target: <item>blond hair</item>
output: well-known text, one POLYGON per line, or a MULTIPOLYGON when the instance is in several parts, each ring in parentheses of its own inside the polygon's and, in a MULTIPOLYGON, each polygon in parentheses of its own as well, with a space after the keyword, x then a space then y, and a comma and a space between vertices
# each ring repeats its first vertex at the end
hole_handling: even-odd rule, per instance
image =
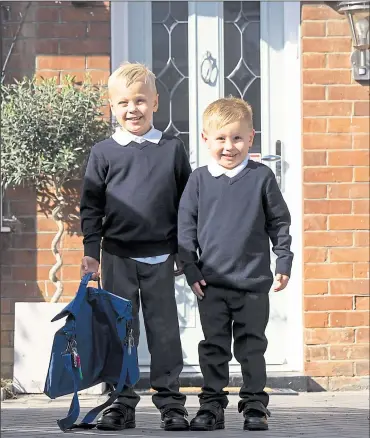
POLYGON ((148 67, 143 64, 137 63, 129 63, 127 62, 120 65, 110 76, 108 80, 108 89, 109 94, 117 81, 118 80, 123 80, 126 87, 130 86, 134 83, 142 81, 147 84, 149 84, 155 93, 157 93, 155 81, 156 77, 152 71, 148 67))
POLYGON ((252 130, 253 128, 253 112, 250 104, 242 99, 230 96, 231 97, 221 98, 208 105, 203 114, 203 130, 206 132, 212 129, 218 130, 231 123, 243 120, 247 122, 252 130))

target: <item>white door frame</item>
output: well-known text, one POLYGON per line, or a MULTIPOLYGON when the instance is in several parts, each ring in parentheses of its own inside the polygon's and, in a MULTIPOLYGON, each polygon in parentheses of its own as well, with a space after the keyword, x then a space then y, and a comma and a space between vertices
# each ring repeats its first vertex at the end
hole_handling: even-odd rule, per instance
MULTIPOLYGON (((276 112, 262 105, 262 130, 266 133, 262 141, 270 146, 278 139, 283 140, 284 150, 294 154, 294 166, 290 165, 286 172, 284 189, 287 199, 294 200, 294 206, 290 205, 290 209, 295 208, 291 230, 294 237, 291 250, 296 254, 288 292, 289 296, 287 313, 289 317, 288 329, 286 333, 288 350, 286 354, 287 364, 267 367, 269 372, 281 371, 302 372, 304 363, 303 344, 303 262, 302 193, 303 189, 301 147, 301 71, 300 48, 300 2, 283 2, 284 38, 284 50, 278 54, 271 54, 272 47, 268 43, 268 32, 276 21, 273 10, 275 2, 261 2, 261 12, 267 20, 261 20, 261 53, 262 65, 265 70, 261 72, 261 79, 270 77, 269 84, 262 83, 262 102, 274 100, 276 90, 284 91, 279 97, 280 113, 285 116, 278 120, 276 112), (279 55, 278 71, 271 72, 273 57, 279 55), (277 86, 273 86, 272 80, 279 81, 277 86), (270 127, 264 130, 263 125, 270 127)), ((133 61, 142 62, 151 67, 152 62, 151 27, 151 2, 127 1, 111 2, 111 27, 112 45, 111 62, 113 71, 122 61, 133 61), (140 20, 141 26, 135 25, 140 20)), ((190 159, 193 167, 204 164, 207 157, 198 146, 202 111, 208 103, 223 94, 223 81, 218 81, 212 92, 208 86, 207 93, 200 93, 196 91, 207 84, 200 83, 198 74, 204 53, 209 47, 201 47, 197 42, 197 35, 205 24, 201 15, 202 8, 210 8, 209 2, 189 2, 189 53, 195 54, 189 60, 190 127, 196 127, 190 135, 190 145, 197 145, 190 149, 190 159)), ((212 27, 220 37, 212 41, 212 54, 219 60, 222 48, 223 23, 218 12, 223 6, 222 2, 213 2, 214 16, 207 17, 207 32, 212 27)), ((218 62, 218 67, 222 69, 223 62, 218 62)), ((224 73, 220 70, 221 78, 224 73)), ((197 371, 192 367, 191 372, 197 371)))

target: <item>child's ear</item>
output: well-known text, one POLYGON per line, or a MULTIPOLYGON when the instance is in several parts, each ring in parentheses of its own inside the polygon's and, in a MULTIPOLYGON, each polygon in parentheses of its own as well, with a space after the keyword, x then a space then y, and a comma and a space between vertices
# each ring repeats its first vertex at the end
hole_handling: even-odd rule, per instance
POLYGON ((159 95, 157 94, 155 98, 153 108, 153 112, 157 112, 159 105, 159 95))
POLYGON ((249 141, 249 147, 251 147, 252 146, 255 134, 255 130, 253 128, 250 134, 249 141))
POLYGON ((206 144, 208 139, 208 138, 206 133, 205 133, 203 130, 201 134, 202 139, 206 144))
POLYGON ((109 99, 108 101, 109 103, 112 115, 115 116, 115 114, 112 101, 109 99))

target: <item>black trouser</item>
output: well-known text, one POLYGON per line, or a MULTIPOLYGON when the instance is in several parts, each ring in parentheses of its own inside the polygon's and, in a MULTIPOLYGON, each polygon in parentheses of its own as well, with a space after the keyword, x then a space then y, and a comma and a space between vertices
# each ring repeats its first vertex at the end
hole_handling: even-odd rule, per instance
MULTIPOLYGON (((129 258, 122 258, 103 251, 102 258, 102 280, 104 289, 124 298, 132 301, 133 311, 135 317, 134 332, 135 342, 138 346, 140 329, 138 315, 141 301, 149 351, 151 356, 150 375, 150 383, 152 388, 157 391, 152 397, 154 405, 159 409, 169 405, 185 406, 186 397, 179 392, 179 376, 183 367, 183 360, 175 295, 174 274, 174 258, 171 254, 166 262, 153 265, 138 262, 129 258)), ((133 389, 126 386, 116 402, 135 408, 140 399, 133 389)))
POLYGON ((270 397, 264 390, 266 383, 266 366, 264 356, 267 346, 265 331, 269 316, 269 297, 268 292, 254 293, 214 287, 208 285, 205 289, 205 297, 198 301, 201 322, 205 340, 199 343, 199 359, 204 381, 201 394, 198 396, 203 410, 209 404, 212 410, 211 402, 219 402, 224 409, 228 403, 227 392, 222 390, 229 384, 229 362, 232 358, 231 349, 232 334, 234 338, 234 356, 241 366, 243 379, 243 385, 240 392, 239 412, 251 408, 265 412, 270 397))

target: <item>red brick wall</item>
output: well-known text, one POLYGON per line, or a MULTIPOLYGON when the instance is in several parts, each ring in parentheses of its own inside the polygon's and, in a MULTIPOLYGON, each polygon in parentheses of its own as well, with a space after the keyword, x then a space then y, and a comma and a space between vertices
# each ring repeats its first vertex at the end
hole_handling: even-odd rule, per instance
POLYGON ((352 78, 350 66, 351 38, 347 20, 324 4, 311 4, 302 5, 303 114, 304 198, 304 268, 305 356, 305 372, 326 389, 336 389, 361 383, 361 376, 369 376, 369 182, 369 86, 356 83, 352 78))
MULTIPOLYGON (((106 82, 110 72, 110 19, 109 2, 91 2, 89 6, 77 8, 69 2, 43 2, 32 2, 6 71, 6 79, 9 83, 15 78, 20 79, 25 75, 30 76, 34 74, 45 77, 57 77, 59 82, 67 74, 75 75, 77 80, 81 80, 87 71, 95 83, 106 82)), ((9 212, 17 217, 19 223, 14 233, 2 234, 1 245, 1 377, 12 378, 14 322, 14 304, 18 301, 49 301, 53 293, 54 286, 48 279, 49 270, 54 262, 50 247, 57 228, 50 216, 53 200, 52 196, 37 194, 33 190, 17 189, 6 194, 6 202, 9 212)), ((64 265, 59 275, 64 284, 64 300, 68 301, 73 297, 78 285, 79 266, 82 255, 82 246, 78 218, 70 218, 66 220, 65 231, 61 245, 64 265)), ((2 61, 4 61, 27 2, 2 2, 2 61)), ((67 187, 68 213, 77 213, 78 201, 78 185, 67 187)))

